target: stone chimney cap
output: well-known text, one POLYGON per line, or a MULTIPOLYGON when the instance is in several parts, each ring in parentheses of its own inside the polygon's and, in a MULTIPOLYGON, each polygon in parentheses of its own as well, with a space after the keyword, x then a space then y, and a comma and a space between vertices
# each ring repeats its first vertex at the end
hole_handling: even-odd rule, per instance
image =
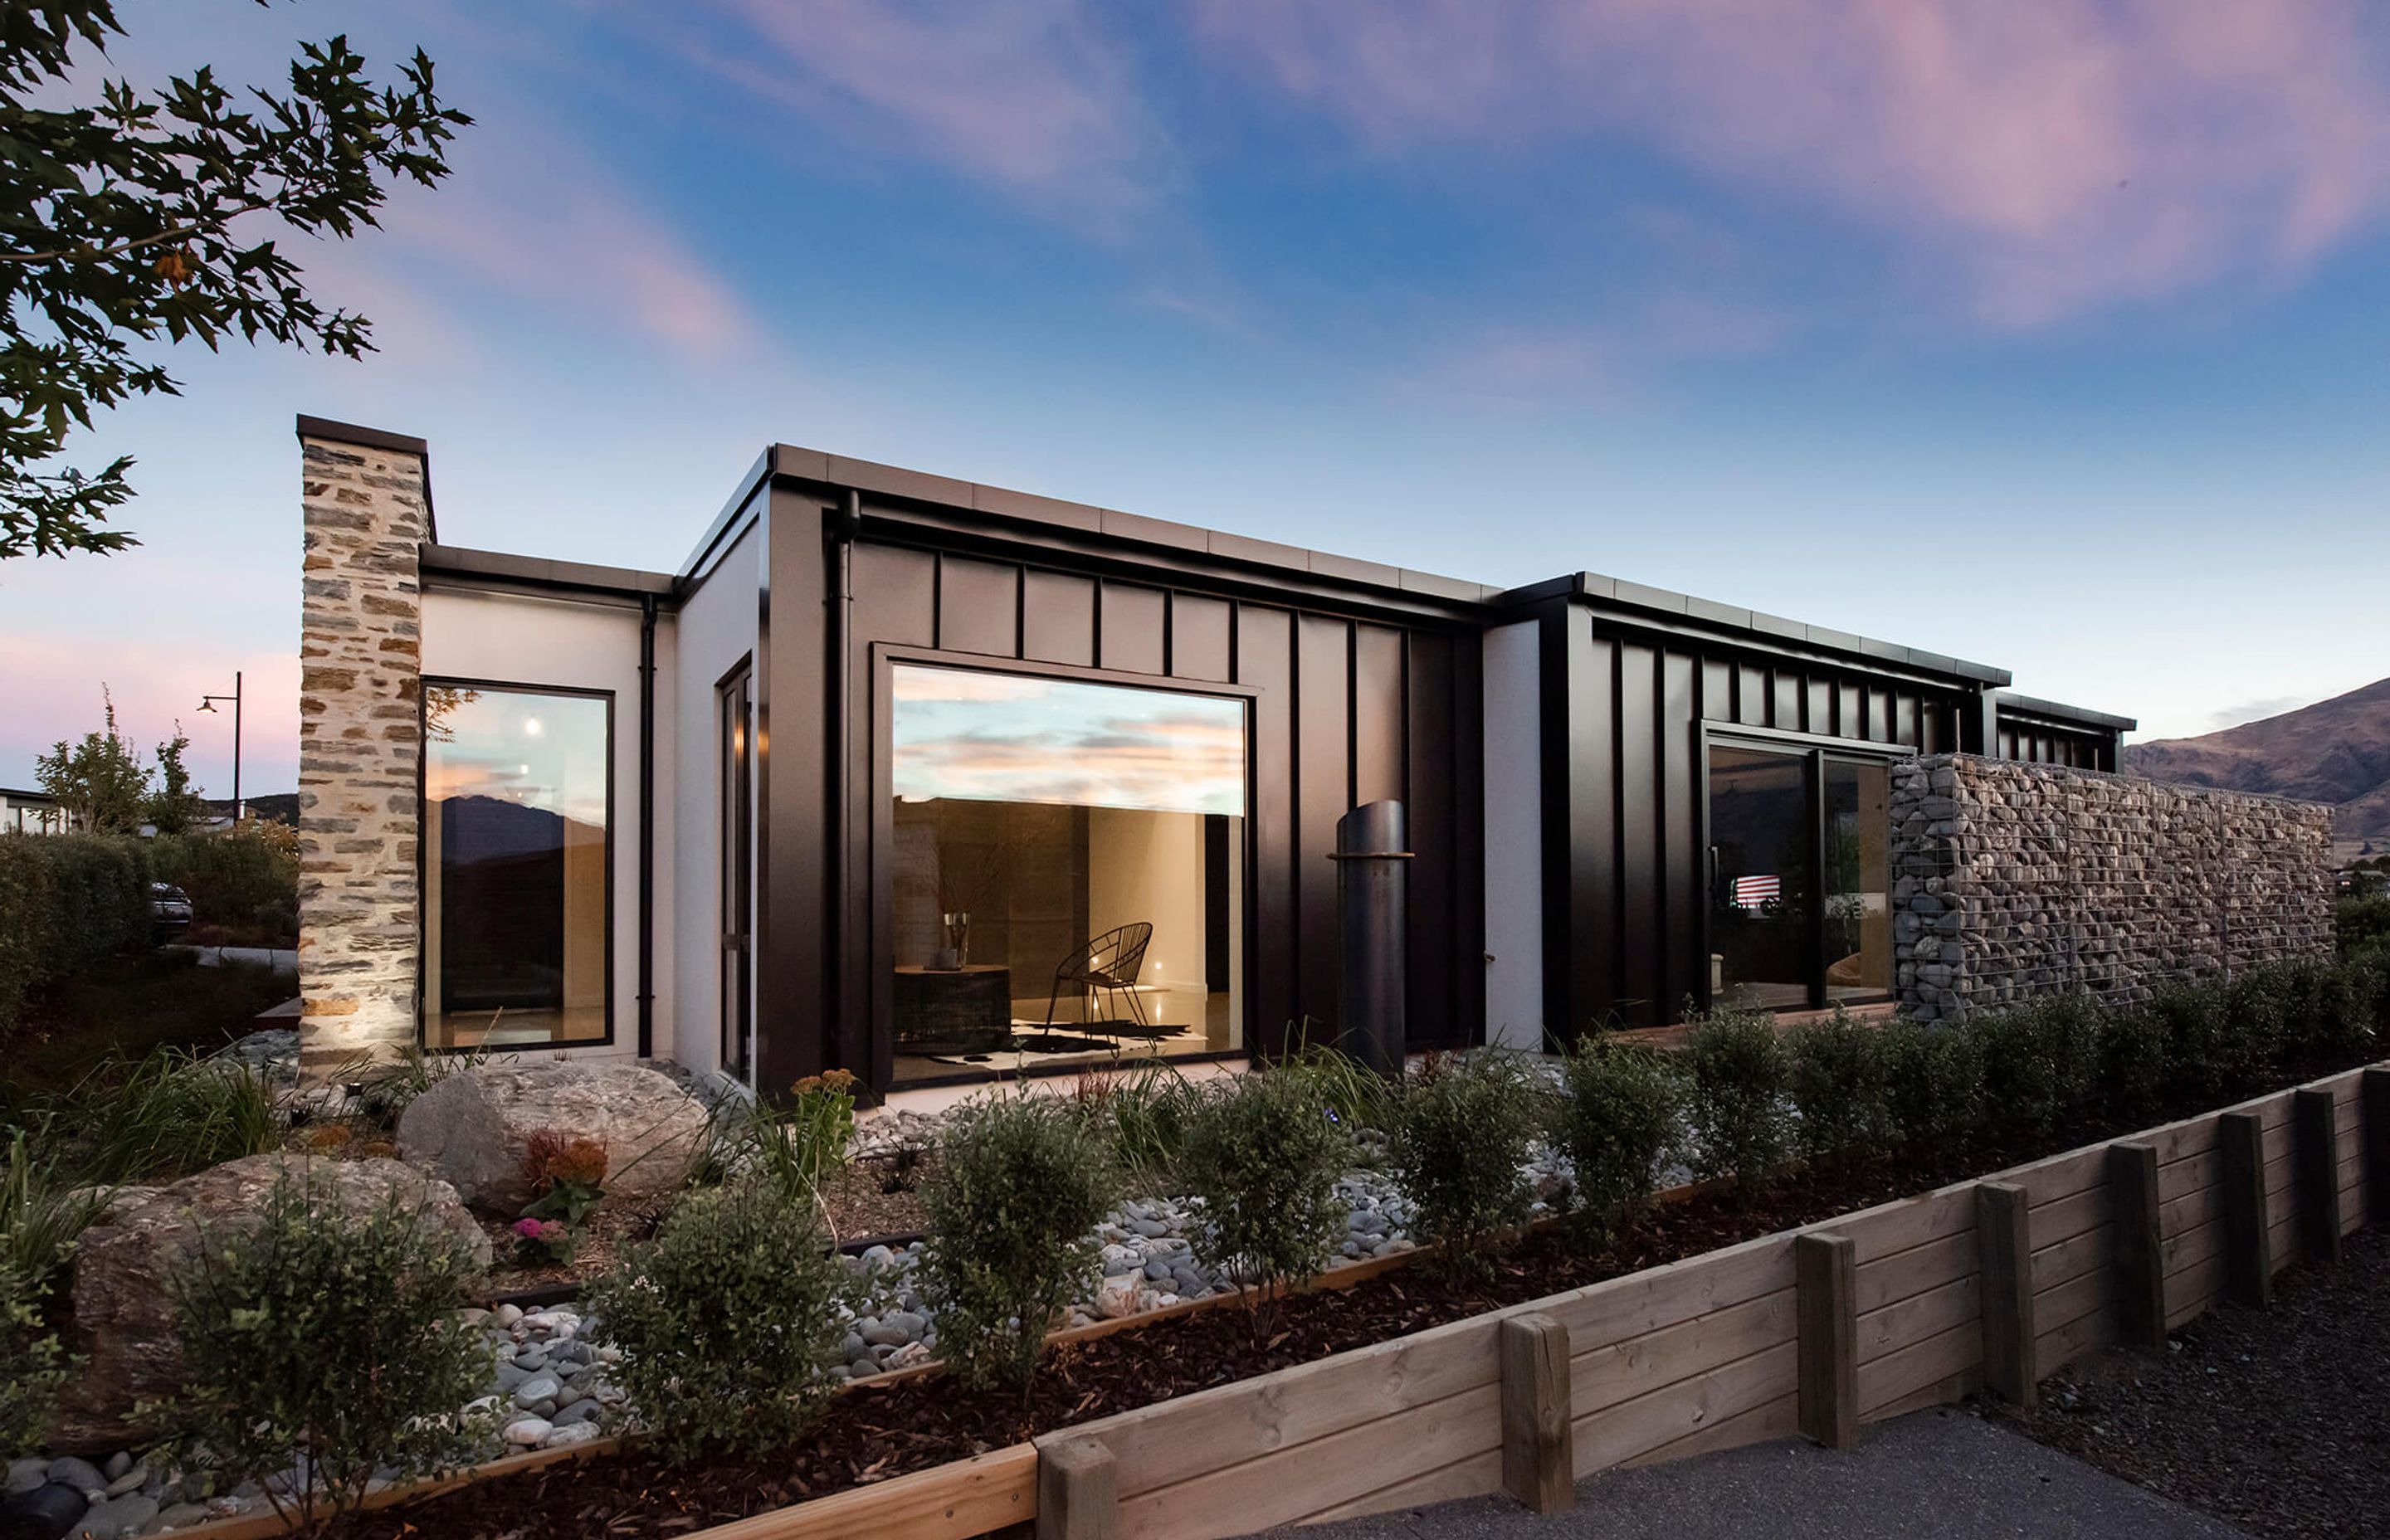
POLYGON ((433 514, 428 444, 424 439, 370 427, 302 414, 296 416, 296 432, 302 441, 312 439, 412 455, 421 460, 425 507, 425 538, 437 543, 436 522, 433 514))

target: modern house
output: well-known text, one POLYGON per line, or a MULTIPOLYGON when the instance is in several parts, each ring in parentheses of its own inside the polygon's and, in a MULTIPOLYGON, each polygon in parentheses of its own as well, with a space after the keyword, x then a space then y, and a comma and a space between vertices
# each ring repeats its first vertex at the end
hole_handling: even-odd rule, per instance
POLYGON ((1889 776, 1899 760, 1950 751, 2112 771, 2127 719, 2012 695, 2003 670, 1585 572, 1510 590, 777 444, 765 448, 670 574, 474 549, 439 538, 422 441, 302 417, 307 547, 302 648, 302 950, 311 1062, 392 1042, 663 1057, 777 1085, 837 1066, 878 1090, 1109 1061, 1117 1054, 1227 1059, 1339 1030, 1336 823, 1357 804, 1394 798, 1407 810, 1409 1046, 1536 1045, 1605 1018, 1640 1025, 1723 1001, 1795 1011, 1890 999, 1895 976, 1889 776))
POLYGON ((66 831, 67 816, 57 799, 43 791, 0 788, 0 831, 26 833, 58 833, 66 831))

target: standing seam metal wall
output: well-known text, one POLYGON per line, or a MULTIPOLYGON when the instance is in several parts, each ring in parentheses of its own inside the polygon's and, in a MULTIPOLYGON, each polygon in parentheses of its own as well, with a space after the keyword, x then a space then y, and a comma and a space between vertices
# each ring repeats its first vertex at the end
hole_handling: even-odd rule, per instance
POLYGON ((873 960, 885 882, 870 847, 877 818, 871 768, 886 731, 884 702, 876 701, 875 644, 1143 674, 1154 685, 1216 681, 1252 688, 1255 695, 1249 1046, 1275 1051, 1290 1025, 1310 1018, 1319 1037, 1333 1033, 1337 994, 1334 822, 1357 802, 1388 796, 1407 802, 1412 833, 1410 1039, 1416 1046, 1476 1041, 1483 1016, 1479 638, 1469 623, 1412 623, 1249 599, 1157 563, 1150 582, 875 538, 853 544, 845 740, 827 707, 821 597, 836 578, 809 528, 821 518, 816 499, 784 493, 774 496, 767 654, 766 860, 759 1035, 765 1084, 775 1084, 836 1062, 886 1085, 890 1073, 887 983, 873 960), (826 768, 844 767, 847 862, 839 864, 840 829, 804 827, 806 808, 828 810, 826 768), (820 743, 790 742, 786 724, 832 721, 820 743), (844 915, 843 945, 829 942, 824 918, 844 915))
POLYGON ((1758 728, 1934 752, 1957 747, 1961 712, 1977 703, 1973 694, 1817 661, 1777 659, 1696 638, 1641 629, 1556 601, 1543 608, 1547 1027, 1564 1039, 1611 1016, 1630 1028, 1665 1023, 1703 993, 1707 969, 1703 948, 1704 780, 1700 726, 1758 728))

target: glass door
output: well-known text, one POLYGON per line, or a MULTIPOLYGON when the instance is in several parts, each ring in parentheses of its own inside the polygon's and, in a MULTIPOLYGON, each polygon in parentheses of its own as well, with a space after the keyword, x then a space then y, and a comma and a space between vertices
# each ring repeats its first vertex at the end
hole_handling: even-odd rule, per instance
POLYGON ((744 664, 719 687, 721 797, 721 973, 722 1064, 726 1072, 743 1080, 751 1078, 753 1037, 752 947, 752 918, 753 709, 751 670, 744 664))
POLYGON ((1883 999, 1890 995, 1893 972, 1890 906, 1889 768, 1884 763, 1820 751, 1714 742, 1708 754, 1708 860, 1709 997, 1715 1007, 1796 1010, 1883 999))

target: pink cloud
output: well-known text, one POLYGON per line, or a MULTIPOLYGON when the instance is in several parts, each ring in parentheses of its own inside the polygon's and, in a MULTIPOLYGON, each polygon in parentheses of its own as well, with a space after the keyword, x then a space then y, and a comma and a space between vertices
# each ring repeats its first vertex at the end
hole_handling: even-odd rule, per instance
POLYGON ((1149 203, 1166 176, 1166 145, 1140 100, 1126 57, 1085 0, 1043 0, 998 6, 960 0, 899 7, 868 0, 819 0, 798 7, 768 0, 732 0, 728 8, 770 52, 759 60, 727 49, 700 55, 708 69, 806 119, 805 133, 849 135, 865 153, 896 150, 948 165, 1082 223, 1110 228, 1149 203))
POLYGON ((2232 276, 2283 279, 2380 214, 2390 199, 2390 85, 2356 0, 2257 0, 2228 6, 2157 0, 2041 0, 2024 6, 1963 0, 1630 0, 1563 7, 1527 0, 1427 0, 1366 9, 1323 0, 1198 0, 1197 31, 1204 44, 1389 153, 1427 142, 1498 146, 1624 132, 1722 176, 1789 200, 1817 199, 1889 228, 1959 272, 1972 313, 1994 326, 2031 327, 2104 303, 2158 297, 2232 276))
POLYGON ((452 269, 523 302, 571 310, 693 359, 713 359, 734 347, 743 332, 740 305, 729 287, 682 241, 661 214, 642 205, 586 157, 536 135, 500 136, 495 131, 477 155, 466 155, 455 180, 429 196, 405 196, 384 222, 393 242, 417 253, 429 253, 452 269))

